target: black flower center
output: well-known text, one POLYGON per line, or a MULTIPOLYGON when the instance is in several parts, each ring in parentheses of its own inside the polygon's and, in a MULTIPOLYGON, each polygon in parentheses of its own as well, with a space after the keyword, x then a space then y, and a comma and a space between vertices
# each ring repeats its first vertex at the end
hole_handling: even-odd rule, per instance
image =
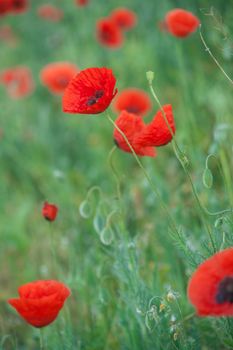
POLYGON ((233 276, 231 277, 226 277, 219 283, 217 293, 215 298, 217 303, 220 304, 222 304, 226 302, 233 303, 233 276))
POLYGON ((21 8, 22 6, 22 1, 20 0, 14 0, 13 2, 13 6, 16 8, 21 8))
POLYGON ((126 108, 127 112, 135 114, 139 113, 139 108, 136 106, 130 106, 126 108))
POLYGON ((66 77, 58 77, 57 79, 57 83, 60 87, 64 88, 68 85, 69 81, 66 77))
POLYGON ((86 103, 87 106, 91 106, 97 103, 100 98, 104 95, 104 91, 102 90, 97 90, 93 96, 89 97, 86 103))

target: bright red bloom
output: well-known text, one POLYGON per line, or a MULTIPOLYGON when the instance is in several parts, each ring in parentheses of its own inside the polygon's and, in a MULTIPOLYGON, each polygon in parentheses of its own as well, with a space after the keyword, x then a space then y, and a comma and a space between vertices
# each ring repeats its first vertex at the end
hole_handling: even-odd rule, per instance
POLYGON ((6 88, 8 94, 11 98, 16 99, 24 97, 29 95, 33 92, 34 88, 34 83, 30 69, 26 67, 20 66, 12 68, 8 69, 7 69, 1 72, 0 73, 0 83, 2 83, 6 88))
POLYGON ((78 73, 78 69, 75 65, 68 62, 54 62, 56 63, 51 63, 47 65, 41 70, 40 74, 40 78, 43 84, 48 87, 48 88, 52 93, 56 94, 60 94, 64 93, 65 89, 72 78, 78 73))
POLYGON ((117 88, 116 90, 115 87, 116 80, 111 69, 103 67, 101 68, 88 68, 82 71, 75 76, 70 82, 64 93, 63 98, 63 111, 69 113, 92 114, 97 114, 103 112, 110 104, 117 92, 117 88))
POLYGON ((56 218, 58 211, 58 207, 56 205, 48 203, 49 202, 45 202, 42 209, 42 214, 45 219, 49 221, 54 221, 56 218))
POLYGON ((113 106, 114 109, 118 112, 125 110, 130 113, 132 113, 138 115, 143 116, 151 109, 152 105, 151 106, 151 101, 147 93, 142 90, 134 88, 129 88, 121 91, 118 95, 114 101, 113 106))
POLYGON ((188 295, 190 302, 194 305, 199 316, 233 316, 233 248, 229 248, 215 254, 200 265, 199 266, 190 279, 188 287, 188 295))
POLYGON ((11 11, 16 14, 21 13, 22 13, 28 10, 29 4, 28 5, 28 0, 11 0, 12 2, 11 11))
POLYGON ((107 18, 103 18, 103 19, 98 20, 96 24, 96 31, 97 39, 100 43, 101 45, 106 46, 112 49, 116 49, 122 46, 123 42, 124 39, 121 31, 119 28, 111 19, 107 18))
MULTIPOLYGON (((146 156, 155 157, 156 153, 154 148, 150 147, 144 146, 142 142, 138 143, 137 139, 143 131, 145 127, 146 127, 142 118, 134 114, 130 113, 126 111, 122 111, 118 118, 115 121, 115 123, 119 129, 123 132, 127 139, 129 143, 132 147, 135 153, 140 156, 146 156)), ((119 131, 115 127, 113 134, 114 141, 117 146, 121 149, 126 152, 133 153, 124 138, 119 131)))
POLYGON ((181 37, 182 38, 187 36, 194 32, 196 30, 200 23, 199 19, 194 15, 190 12, 182 9, 176 9, 169 11, 166 15, 165 19, 165 23, 168 31, 173 35, 177 37, 181 37))
POLYGON ((38 280, 21 286, 18 290, 19 298, 11 299, 8 300, 8 303, 15 308, 22 318, 32 326, 40 328, 48 325, 55 320, 64 304, 65 300, 69 297, 70 291, 63 283, 53 280, 38 280))
POLYGON ((111 20, 121 29, 124 30, 128 30, 134 28, 137 23, 137 17, 135 13, 133 11, 126 8, 115 8, 117 9, 113 10, 110 16, 111 20))
POLYGON ((64 16, 63 11, 56 7, 48 4, 49 5, 43 5, 38 8, 37 12, 40 17, 44 19, 49 21, 56 22, 60 21, 63 17, 64 16))
POLYGON ((3 16, 7 14, 11 11, 12 5, 12 1, 14 0, 0 0, 0 16, 3 16))
POLYGON ((80 6, 84 6, 88 5, 89 1, 90 0, 75 0, 76 5, 80 6))
POLYGON ((149 146, 154 146, 156 147, 163 146, 169 143, 172 139, 176 129, 175 128, 175 123, 173 114, 172 110, 172 106, 169 104, 162 107, 167 120, 167 123, 166 122, 164 118, 164 116, 161 110, 158 111, 151 122, 145 127, 138 140, 139 144, 140 142, 144 145, 149 146), (167 124, 168 122, 168 124, 173 133, 172 134, 168 127, 167 124))

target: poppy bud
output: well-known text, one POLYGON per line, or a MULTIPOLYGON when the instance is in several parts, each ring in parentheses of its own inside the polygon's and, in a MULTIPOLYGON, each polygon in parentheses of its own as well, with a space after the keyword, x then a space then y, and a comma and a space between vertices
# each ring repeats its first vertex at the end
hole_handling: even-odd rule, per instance
POLYGON ((56 218, 58 210, 58 207, 56 205, 48 203, 49 202, 45 202, 42 209, 42 214, 45 219, 49 221, 54 221, 56 218))

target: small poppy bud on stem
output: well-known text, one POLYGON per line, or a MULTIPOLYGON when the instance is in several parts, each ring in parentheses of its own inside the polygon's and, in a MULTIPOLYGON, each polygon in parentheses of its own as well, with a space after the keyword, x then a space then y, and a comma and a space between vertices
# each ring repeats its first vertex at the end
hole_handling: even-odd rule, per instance
POLYGON ((147 71, 146 74, 147 79, 150 85, 152 85, 152 83, 154 79, 154 72, 152 71, 147 71))

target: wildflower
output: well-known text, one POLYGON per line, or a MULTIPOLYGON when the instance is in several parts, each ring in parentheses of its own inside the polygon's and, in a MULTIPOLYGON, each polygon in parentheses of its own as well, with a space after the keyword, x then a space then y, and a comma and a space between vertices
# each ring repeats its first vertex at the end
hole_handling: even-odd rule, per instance
POLYGON ((63 283, 53 280, 40 280, 32 282, 20 286, 18 290, 19 298, 11 299, 8 300, 8 303, 15 308, 22 318, 32 326, 40 328, 48 325, 55 320, 64 304, 65 300, 70 296, 70 290, 63 283))
POLYGON ((153 146, 157 147, 166 145, 171 141, 175 132, 175 124, 172 110, 172 106, 169 104, 163 106, 163 112, 160 110, 158 111, 151 122, 145 127, 138 140, 138 142, 150 147, 153 146), (165 115, 167 121, 165 121, 165 115), (169 124, 169 129, 168 127, 169 124))
POLYGON ((15 66, 17 67, 10 68, 0 72, 0 83, 2 83, 5 87, 9 96, 14 99, 16 99, 24 97, 29 95, 33 92, 34 88, 34 83, 30 69, 26 67, 22 66, 15 66))
POLYGON ((187 292, 190 302, 195 306, 198 316, 233 316, 233 248, 229 248, 215 254, 200 265, 199 266, 190 279, 187 292))
POLYGON ((52 93, 57 94, 62 94, 67 86, 70 80, 78 73, 78 69, 75 65, 68 62, 54 62, 56 63, 51 63, 47 65, 41 70, 40 74, 40 78, 42 82, 52 93))
POLYGON ((182 9, 173 9, 166 14, 165 20, 165 24, 168 31, 169 32, 173 35, 177 37, 182 37, 180 38, 186 37, 192 33, 196 30, 200 22, 198 18, 190 12, 182 9))
POLYGON ((133 11, 126 8, 115 8, 117 9, 113 10, 110 16, 111 20, 122 30, 128 30, 134 28, 137 23, 137 17, 135 13, 133 11))
POLYGON ((123 36, 121 31, 119 28, 111 19, 107 18, 102 18, 97 21, 96 26, 96 31, 97 39, 101 45, 106 46, 112 49, 116 49, 122 46, 123 42, 123 36))
POLYGON ((58 207, 56 205, 49 203, 46 201, 43 206, 42 210, 42 214, 45 219, 49 221, 54 221, 56 218, 58 211, 58 207))
POLYGON ((37 12, 38 16, 39 16, 44 19, 49 21, 56 22, 60 21, 63 17, 63 11, 56 7, 48 4, 49 5, 43 5, 38 8, 37 12))
POLYGON ((5 15, 9 13, 11 10, 12 4, 12 0, 0 0, 0 17, 5 15))
MULTIPOLYGON (((119 129, 123 132, 134 151, 137 155, 142 156, 146 156, 155 157, 156 153, 154 147, 148 147, 144 146, 142 142, 140 143, 137 142, 137 139, 144 129, 146 127, 141 117, 126 111, 122 111, 118 118, 115 121, 115 123, 119 129)), ((115 144, 122 150, 126 152, 132 153, 132 151, 127 143, 124 138, 119 131, 115 127, 113 135, 115 144)))
POLYGON ((79 6, 84 6, 88 5, 89 1, 90 0, 75 0, 75 4, 79 6))
POLYGON ((116 80, 111 69, 103 67, 101 68, 88 68, 84 70, 79 73, 69 82, 68 86, 65 91, 63 97, 63 111, 69 113, 92 114, 97 114, 103 112, 109 105, 116 94, 118 90, 115 87, 116 80))
POLYGON ((122 110, 126 110, 127 112, 135 114, 140 116, 144 116, 151 108, 152 107, 150 99, 147 93, 142 90, 134 88, 129 88, 121 91, 118 95, 114 101, 113 107, 117 112, 121 112, 122 110))
POLYGON ((22 13, 26 11, 27 11, 29 4, 28 5, 28 0, 11 0, 12 3, 11 8, 11 12, 15 13, 16 14, 22 13))

